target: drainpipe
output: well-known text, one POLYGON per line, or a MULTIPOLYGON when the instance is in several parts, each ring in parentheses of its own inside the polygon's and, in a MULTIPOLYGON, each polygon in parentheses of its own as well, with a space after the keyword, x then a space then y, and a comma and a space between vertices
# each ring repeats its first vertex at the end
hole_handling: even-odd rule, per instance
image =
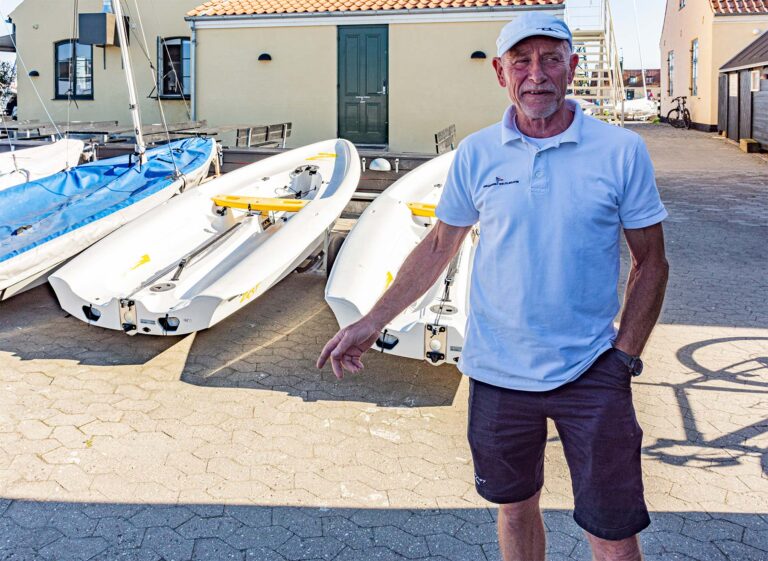
POLYGON ((191 121, 197 121, 197 110, 196 77, 196 47, 197 43, 196 39, 197 35, 195 22, 191 21, 191 35, 190 70, 191 74, 190 78, 191 84, 190 88, 191 90, 191 121))

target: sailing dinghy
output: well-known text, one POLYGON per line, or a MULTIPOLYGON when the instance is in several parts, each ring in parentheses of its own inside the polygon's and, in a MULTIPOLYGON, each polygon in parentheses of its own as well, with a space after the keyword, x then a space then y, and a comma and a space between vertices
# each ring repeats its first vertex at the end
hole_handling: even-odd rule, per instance
POLYGON ((17 149, 6 152, 0 153, 0 191, 16 185, 33 181, 46 177, 78 165, 84 148, 84 141, 73 139, 61 139, 53 143, 29 148, 17 149))
POLYGON ((214 139, 192 138, 151 149, 145 153, 146 162, 141 164, 132 156, 123 156, 82 165, 51 176, 0 191, 0 301, 43 282, 46 274, 93 243, 183 190, 199 183, 208 173, 212 159, 216 153, 214 139))
POLYGON ((353 195, 360 177, 360 163, 355 147, 346 140, 329 140, 279 154, 228 173, 181 195, 150 212, 91 247, 51 276, 50 281, 63 309, 75 317, 94 325, 133 334, 180 335, 208 328, 240 309, 264 293, 322 247, 330 229, 353 195))
MULTIPOLYGON (((364 212, 344 243, 336 259, 326 287, 325 298, 341 327, 351 324, 367 313, 393 282, 406 258, 425 236, 436 221, 434 210, 440 197, 455 152, 450 152, 423 164, 400 179, 383 192, 364 212)), ((463 345, 468 308, 471 269, 478 237, 478 230, 474 228, 464 241, 458 254, 430 289, 389 324, 372 348, 389 354, 426 361, 435 365, 458 362, 463 345)))

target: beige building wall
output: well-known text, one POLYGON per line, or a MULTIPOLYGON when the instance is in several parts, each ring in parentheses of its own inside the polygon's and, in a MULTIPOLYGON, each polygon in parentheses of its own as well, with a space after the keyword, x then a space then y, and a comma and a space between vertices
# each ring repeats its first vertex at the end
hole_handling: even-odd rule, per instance
POLYGON ((495 54, 495 39, 505 22, 473 22, 469 23, 398 24, 390 26, 389 38, 390 52, 390 105, 389 122, 390 146, 394 151, 434 152, 434 133, 451 124, 456 124, 457 141, 473 132, 500 120, 503 112, 510 103, 503 88, 498 85, 491 62, 495 54), (470 59, 470 55, 477 50, 486 52, 487 58, 482 60, 470 59))
POLYGON ((684 8, 679 9, 679 0, 668 0, 664 25, 660 42, 661 58, 661 113, 664 117, 675 105, 670 101, 675 97, 688 95, 687 106, 691 113, 692 120, 696 123, 708 125, 716 122, 716 114, 713 122, 710 112, 712 90, 709 82, 717 80, 712 71, 712 57, 713 43, 712 22, 714 15, 709 1, 688 1, 684 8), (691 42, 698 38, 699 44, 698 67, 698 96, 691 96, 691 42), (673 84, 674 88, 673 94, 669 96, 668 65, 668 54, 671 50, 675 53, 673 84))
MULTIPOLYGON (((11 15, 17 30, 19 119, 37 119, 44 123, 49 120, 34 90, 36 86, 44 103, 54 120, 62 122, 80 120, 119 120, 121 125, 130 125, 127 91, 118 47, 93 48, 93 75, 94 99, 69 103, 65 100, 54 100, 54 43, 72 37, 73 2, 58 0, 24 0, 11 15), (37 70, 40 77, 29 78, 28 71, 37 70)), ((146 36, 147 48, 153 64, 157 64, 157 37, 190 36, 191 31, 184 17, 187 11, 200 4, 200 0, 139 0, 140 14, 146 36)), ((137 85, 137 93, 144 123, 157 123, 161 121, 157 99, 147 99, 155 86, 155 75, 140 47, 143 42, 138 15, 132 14, 130 35, 130 48, 137 85)), ((183 100, 163 100, 167 122, 176 122, 190 120, 183 100)), ((102 0, 79 0, 79 13, 102 12, 102 0)), ((126 5, 135 10, 133 1, 126 5)))
POLYGON ((661 56, 662 116, 676 105, 671 103, 671 98, 683 95, 688 96, 688 106, 693 121, 701 125, 716 126, 717 120, 719 67, 758 37, 753 31, 768 29, 768 16, 715 16, 709 2, 697 1, 688 1, 684 8, 679 9, 679 0, 668 0, 665 21, 660 42, 661 56), (698 95, 691 96, 691 42, 697 38, 699 42, 698 73, 698 95), (674 91, 672 96, 668 95, 668 51, 675 51, 674 91))
POLYGON ((198 29, 197 34, 197 57, 196 74, 197 116, 212 125, 293 123, 293 132, 286 146, 294 147, 337 136, 337 33, 335 25, 312 27, 284 27, 217 29, 198 29), (268 53, 273 59, 268 62, 258 62, 258 55, 268 53))

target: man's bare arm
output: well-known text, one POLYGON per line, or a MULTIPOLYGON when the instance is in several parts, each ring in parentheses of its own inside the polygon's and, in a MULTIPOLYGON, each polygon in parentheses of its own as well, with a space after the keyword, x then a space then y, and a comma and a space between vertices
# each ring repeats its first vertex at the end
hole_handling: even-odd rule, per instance
POLYGON ((454 227, 439 221, 405 260, 394 282, 374 306, 371 311, 359 320, 341 330, 326 344, 317 362, 318 368, 322 368, 330 357, 334 374, 341 379, 344 369, 354 372, 362 370, 361 356, 373 344, 383 328, 403 310, 421 296, 437 279, 458 251, 471 227, 454 227))
POLYGON ((624 298, 624 307, 621 315, 619 331, 615 343, 615 347, 631 355, 640 355, 659 317, 664 297, 668 276, 669 267, 665 255, 663 231, 661 223, 649 227, 624 231, 632 261, 624 298))

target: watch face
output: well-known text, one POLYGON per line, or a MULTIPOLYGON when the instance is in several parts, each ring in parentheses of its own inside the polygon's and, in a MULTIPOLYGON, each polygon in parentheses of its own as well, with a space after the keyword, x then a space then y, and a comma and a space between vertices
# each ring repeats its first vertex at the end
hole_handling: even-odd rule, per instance
POLYGON ((631 361, 629 366, 631 374, 634 376, 638 376, 642 373, 643 369, 643 361, 638 357, 634 357, 631 361))

